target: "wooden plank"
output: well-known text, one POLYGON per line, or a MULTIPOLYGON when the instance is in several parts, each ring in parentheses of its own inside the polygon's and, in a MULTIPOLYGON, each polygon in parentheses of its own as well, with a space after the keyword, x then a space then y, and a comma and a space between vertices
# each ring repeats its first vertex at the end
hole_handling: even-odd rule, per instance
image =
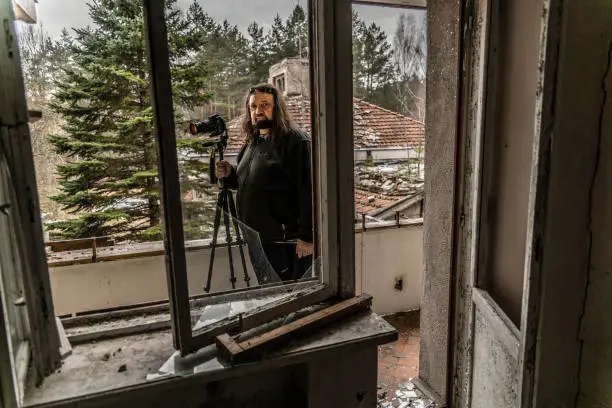
POLYGON ((86 249, 91 249, 95 243, 96 247, 103 247, 114 246, 114 239, 109 236, 103 236, 99 237, 86 238, 70 240, 54 241, 46 242, 44 246, 50 247, 51 251, 56 252, 69 251, 73 250, 86 249))
POLYGON ((165 255, 169 295, 173 325, 173 335, 174 347, 182 351, 188 348, 192 340, 187 271, 185 249, 177 152, 172 89, 170 74, 168 40, 165 19, 165 2, 161 0, 144 0, 144 21, 149 64, 152 83, 151 91, 158 155, 161 190, 160 194, 163 214, 165 255))
POLYGON ((224 333, 216 338, 217 351, 217 355, 219 359, 227 361, 231 361, 235 355, 237 355, 244 351, 234 339, 228 334, 224 333))
POLYGON ((232 340, 227 339, 228 335, 226 334, 217 337, 217 346, 220 357, 225 358, 229 361, 236 364, 252 361, 259 358, 272 348, 313 331, 347 316, 370 308, 373 297, 367 294, 362 295, 349 299, 343 301, 282 326, 264 334, 237 344, 232 340))

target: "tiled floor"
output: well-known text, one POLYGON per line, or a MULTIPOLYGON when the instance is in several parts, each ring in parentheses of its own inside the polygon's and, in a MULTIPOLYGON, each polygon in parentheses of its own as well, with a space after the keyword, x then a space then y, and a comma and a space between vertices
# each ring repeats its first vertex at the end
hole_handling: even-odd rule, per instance
POLYGON ((419 311, 389 315, 384 318, 399 331, 399 338, 396 342, 387 344, 379 347, 378 370, 379 368, 378 385, 379 403, 386 401, 391 401, 397 397, 399 391, 400 393, 405 391, 405 385, 418 374, 420 333, 419 320, 419 311))

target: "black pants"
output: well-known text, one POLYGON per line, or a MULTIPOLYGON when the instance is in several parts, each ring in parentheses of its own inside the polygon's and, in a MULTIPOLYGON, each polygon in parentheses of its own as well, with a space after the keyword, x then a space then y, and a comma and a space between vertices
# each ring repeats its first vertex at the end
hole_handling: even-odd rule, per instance
POLYGON ((312 256, 298 258, 296 254, 296 244, 292 242, 268 242, 264 241, 262 244, 263 250, 269 262, 280 279, 284 281, 289 281, 301 279, 312 265, 312 256))

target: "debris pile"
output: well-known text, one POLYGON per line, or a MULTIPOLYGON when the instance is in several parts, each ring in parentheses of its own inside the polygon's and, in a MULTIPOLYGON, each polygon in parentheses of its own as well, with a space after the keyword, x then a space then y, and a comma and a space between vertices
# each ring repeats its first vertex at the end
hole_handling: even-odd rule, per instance
POLYGON ((380 408, 436 408, 435 403, 416 388, 412 382, 408 380, 408 382, 400 384, 394 394, 388 396, 387 392, 379 392, 377 407, 380 408))

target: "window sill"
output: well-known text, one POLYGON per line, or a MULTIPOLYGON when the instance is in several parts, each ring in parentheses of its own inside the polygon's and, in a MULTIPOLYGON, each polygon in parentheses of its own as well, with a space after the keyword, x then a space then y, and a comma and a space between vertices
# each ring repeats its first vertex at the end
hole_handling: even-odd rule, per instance
POLYGON ((304 337, 279 350, 263 361, 247 365, 232 367, 227 366, 217 360, 213 345, 203 349, 189 358, 180 359, 180 370, 171 369, 172 362, 176 362, 171 333, 167 331, 137 335, 75 346, 71 355, 65 359, 61 370, 47 378, 41 387, 37 388, 30 384, 25 394, 25 406, 35 407, 41 405, 59 407, 75 406, 83 403, 84 397, 95 405, 108 403, 110 407, 124 393, 141 393, 162 392, 178 385, 200 387, 205 383, 238 377, 280 367, 304 363, 330 352, 371 347, 393 341, 398 337, 395 329, 373 312, 367 312, 333 324, 309 336, 304 337), (167 371, 160 374, 162 368, 167 371))

